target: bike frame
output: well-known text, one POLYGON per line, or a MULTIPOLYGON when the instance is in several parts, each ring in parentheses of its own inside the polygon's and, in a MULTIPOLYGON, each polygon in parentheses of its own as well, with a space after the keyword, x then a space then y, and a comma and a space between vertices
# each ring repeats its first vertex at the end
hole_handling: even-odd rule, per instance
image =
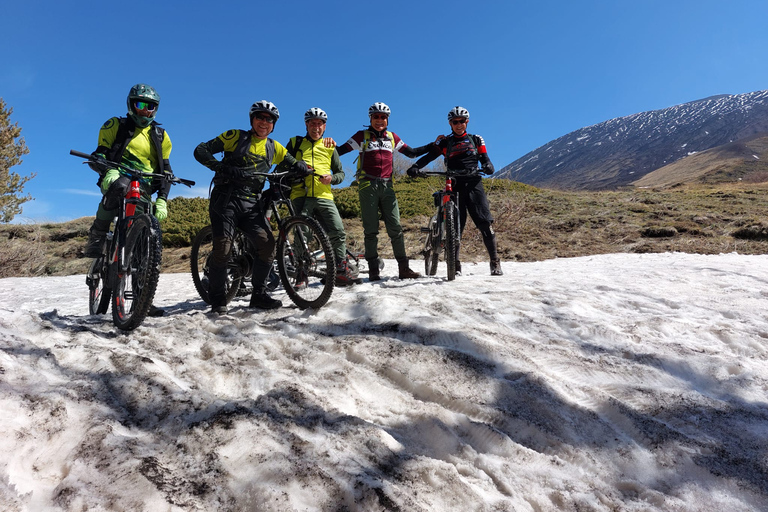
POLYGON ((125 257, 125 246, 128 232, 130 228, 132 219, 135 215, 138 204, 144 203, 146 211, 145 213, 152 214, 152 203, 141 198, 140 182, 137 180, 131 180, 129 189, 122 201, 115 224, 115 231, 113 234, 113 240, 117 237, 117 243, 113 244, 111 261, 119 272, 109 272, 110 281, 110 285, 114 286, 120 278, 120 274, 127 271, 127 265, 125 257))
POLYGON ((112 300, 113 323, 121 329, 132 330, 142 323, 151 305, 151 301, 156 289, 159 274, 162 246, 158 221, 153 216, 153 205, 150 198, 141 197, 141 179, 150 177, 166 181, 171 184, 182 184, 192 187, 196 182, 176 177, 171 172, 160 175, 135 169, 120 163, 109 161, 101 157, 71 150, 69 154, 82 158, 102 169, 117 169, 129 178, 129 185, 114 219, 115 226, 112 232, 107 234, 108 244, 100 256, 94 259, 86 281, 91 292, 89 307, 92 314, 106 313, 108 306, 107 301, 112 300), (138 309, 134 310, 136 297, 126 286, 126 280, 131 278, 131 287, 136 284, 134 270, 131 266, 132 249, 137 246, 142 247, 142 240, 146 252, 132 254, 146 254, 149 264, 139 272, 140 288, 147 291, 146 296, 142 292, 138 299, 141 304, 138 309), (137 217, 136 212, 139 205, 143 205, 143 213, 137 217), (125 311, 127 299, 132 301, 129 311, 125 311), (133 232, 132 227, 141 230, 133 232), (107 295, 102 295, 103 291, 108 291, 107 295))
POLYGON ((460 219, 459 221, 458 197, 453 190, 453 180, 450 176, 446 175, 446 179, 444 189, 433 194, 436 198, 437 208, 436 214, 437 218, 441 220, 439 224, 441 232, 440 238, 441 242, 444 238, 446 218, 446 209, 452 207, 456 214, 454 218, 457 238, 457 242, 460 242, 461 234, 459 229, 460 219))

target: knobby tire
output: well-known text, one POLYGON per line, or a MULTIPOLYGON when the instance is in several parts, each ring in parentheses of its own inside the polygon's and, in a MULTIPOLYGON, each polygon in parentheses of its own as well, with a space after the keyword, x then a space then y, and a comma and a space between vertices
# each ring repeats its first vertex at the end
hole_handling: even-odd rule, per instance
MULTIPOLYGON (((201 298, 205 303, 210 304, 209 291, 209 266, 213 248, 212 239, 212 227, 209 225, 201 229, 196 236, 193 242, 190 257, 190 264, 193 281, 196 289, 201 298)), ((226 304, 230 303, 236 296, 240 288, 243 277, 246 272, 237 263, 230 260, 227 267, 226 292, 226 304)), ((242 237, 242 234, 238 231, 237 236, 242 237)))
POLYGON ((333 291, 336 273, 333 250, 326 233, 315 220, 304 216, 290 217, 282 226, 278 238, 276 256, 280 279, 289 298, 301 309, 318 309, 327 303, 333 291))
POLYGON ((143 214, 133 218, 132 223, 128 231, 124 252, 126 267, 125 273, 118 268, 114 270, 118 272, 112 299, 112 315, 115 326, 122 330, 132 330, 139 326, 145 319, 153 302, 159 278, 162 253, 162 244, 161 233, 158 221, 154 216, 143 214))
POLYGON ((439 258, 440 246, 440 240, 439 225, 437 219, 437 214, 430 219, 428 226, 428 230, 429 230, 425 244, 424 254, 425 266, 425 275, 432 276, 436 275, 439 258))
POLYGON ((445 251, 444 255, 447 268, 447 280, 450 281, 454 280, 456 276, 456 250, 458 246, 458 234, 456 226, 455 206, 453 202, 449 202, 444 205, 444 223, 445 251))
POLYGON ((89 269, 86 280, 89 287, 89 315, 96 315, 104 314, 108 311, 112 292, 108 282, 108 276, 103 274, 104 262, 105 256, 101 255, 93 260, 89 269))

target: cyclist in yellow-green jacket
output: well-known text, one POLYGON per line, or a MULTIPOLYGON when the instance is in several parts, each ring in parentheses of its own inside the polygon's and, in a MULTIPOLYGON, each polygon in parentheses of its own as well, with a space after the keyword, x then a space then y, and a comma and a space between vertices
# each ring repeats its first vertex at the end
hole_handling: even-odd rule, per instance
MULTIPOLYGON (((172 144, 167 132, 154 121, 159 105, 160 97, 155 89, 145 84, 136 84, 131 88, 127 99, 128 113, 127 117, 113 117, 106 121, 99 132, 97 149, 92 153, 108 160, 121 163, 133 168, 147 172, 160 174, 171 171, 169 160, 172 144)), ((121 175, 118 169, 101 167, 93 163, 91 166, 100 174, 98 183, 104 196, 98 207, 96 218, 89 231, 89 240, 83 254, 87 257, 99 257, 112 219, 117 215, 116 211, 130 184, 129 178, 121 175)), ((142 194, 148 196, 157 191, 158 196, 155 208, 155 216, 160 220, 166 219, 168 213, 166 201, 171 184, 160 180, 148 180, 142 182, 142 194)))
POLYGON ((324 139, 328 115, 320 108, 314 107, 306 111, 304 117, 307 132, 305 136, 292 137, 287 146, 288 152, 306 163, 315 173, 292 185, 290 197, 297 212, 317 219, 325 230, 333 247, 336 264, 336 284, 342 286, 360 282, 357 277, 356 269, 350 269, 346 257, 346 235, 341 217, 333 198, 332 185, 337 185, 343 182, 345 176, 339 156, 331 139, 324 139))
MULTIPOLYGON (((106 121, 99 131, 97 148, 92 154, 110 161, 121 163, 138 170, 156 174, 172 173, 169 158, 172 146, 168 133, 154 120, 159 107, 160 97, 154 88, 142 83, 134 85, 130 90, 127 99, 128 112, 126 117, 113 117, 106 121)), ((101 254, 112 219, 117 216, 117 211, 130 186, 130 179, 117 169, 107 167, 93 162, 90 166, 99 173, 98 184, 103 195, 98 207, 96 217, 89 231, 89 238, 83 256, 94 258, 101 254)), ((168 216, 167 197, 172 183, 157 179, 141 180, 141 194, 150 201, 152 193, 158 193, 153 215, 159 220, 163 220, 168 216)), ((162 316, 163 310, 152 306, 149 316, 162 316)), ((136 213, 142 213, 142 208, 140 204, 136 213)))

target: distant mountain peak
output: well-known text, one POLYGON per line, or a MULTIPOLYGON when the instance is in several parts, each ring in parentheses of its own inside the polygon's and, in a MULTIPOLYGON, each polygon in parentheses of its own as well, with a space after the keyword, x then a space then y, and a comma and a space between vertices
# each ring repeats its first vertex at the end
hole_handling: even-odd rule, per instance
POLYGON ((606 190, 628 185, 649 173, 692 154, 768 132, 768 90, 735 95, 724 94, 713 96, 662 109, 649 111, 612 119, 574 131, 547 143, 501 169, 496 176, 510 179, 537 186, 578 190, 606 190))

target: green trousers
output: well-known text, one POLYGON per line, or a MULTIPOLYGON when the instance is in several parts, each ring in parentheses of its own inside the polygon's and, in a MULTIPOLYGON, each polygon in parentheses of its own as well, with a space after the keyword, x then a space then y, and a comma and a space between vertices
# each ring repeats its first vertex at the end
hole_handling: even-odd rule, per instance
POLYGON ((329 199, 325 199, 310 197, 299 197, 292 201, 295 209, 297 213, 313 218, 319 221, 329 238, 337 263, 342 262, 346 259, 346 235, 341 217, 334 201, 329 199))
POLYGON ((391 241, 394 255, 396 259, 402 260, 407 258, 405 248, 403 231, 400 222, 399 206, 393 186, 392 180, 376 180, 360 179, 358 187, 364 236, 365 259, 370 260, 379 258, 378 247, 379 215, 384 222, 387 233, 391 241))

